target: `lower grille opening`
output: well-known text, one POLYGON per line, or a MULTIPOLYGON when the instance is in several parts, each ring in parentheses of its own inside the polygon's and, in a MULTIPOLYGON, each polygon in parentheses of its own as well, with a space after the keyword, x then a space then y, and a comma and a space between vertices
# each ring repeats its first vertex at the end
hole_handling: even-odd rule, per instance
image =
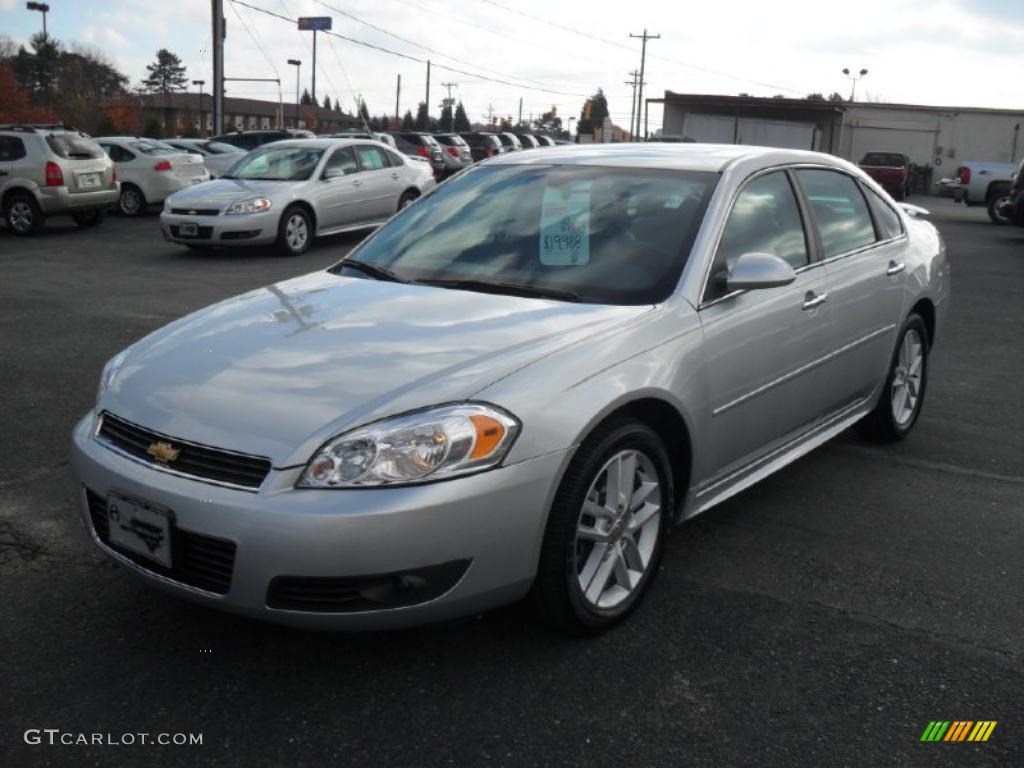
POLYGON ((258 236, 262 230, 255 230, 231 231, 222 233, 220 239, 225 240, 235 240, 250 239, 258 236))
POLYGON ((271 608, 310 612, 347 613, 410 606, 424 603, 441 596, 455 586, 468 569, 472 561, 467 558, 431 566, 386 574, 355 577, 316 577, 278 576, 271 581, 267 596, 267 606, 271 608))
POLYGON ((229 541, 175 528, 172 544, 172 568, 166 568, 160 564, 110 543, 109 536, 109 522, 106 499, 86 487, 85 491, 91 523, 97 537, 107 546, 146 570, 184 584, 218 594, 227 594, 230 589, 237 544, 229 541))

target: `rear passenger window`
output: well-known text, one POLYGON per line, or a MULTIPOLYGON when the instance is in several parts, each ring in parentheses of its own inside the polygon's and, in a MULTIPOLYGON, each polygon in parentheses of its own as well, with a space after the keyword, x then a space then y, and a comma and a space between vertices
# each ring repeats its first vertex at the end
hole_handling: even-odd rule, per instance
POLYGON ((901 221, 895 210, 870 188, 864 188, 876 218, 879 240, 885 240, 899 237, 903 232, 901 221))
POLYGON ((362 146, 357 146, 356 151, 361 167, 365 171, 379 170, 388 167, 389 164, 383 150, 374 147, 362 146))
POLYGON ((705 302, 718 297, 724 291, 715 277, 721 273, 727 273, 742 254, 754 252, 777 255, 796 269, 810 263, 804 228, 794 192, 786 173, 779 171, 760 176, 746 185, 738 196, 724 228, 704 298, 705 302))
POLYGON ((808 198, 821 235, 825 258, 830 258, 871 244, 876 241, 874 228, 866 202, 856 182, 850 177, 842 173, 828 170, 804 169, 795 172, 808 198))
POLYGON ((23 141, 18 137, 0 136, 0 162, 17 160, 25 157, 26 153, 23 141))

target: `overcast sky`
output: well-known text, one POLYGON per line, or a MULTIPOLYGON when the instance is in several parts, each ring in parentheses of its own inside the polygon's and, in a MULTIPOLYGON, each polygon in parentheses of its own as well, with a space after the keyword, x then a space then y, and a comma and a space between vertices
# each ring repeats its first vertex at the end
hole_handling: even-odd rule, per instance
MULTIPOLYGON (((858 98, 939 105, 962 105, 1024 109, 1024 0, 860 0, 845 3, 796 0, 727 0, 720 2, 613 0, 245 0, 252 5, 289 17, 332 16, 335 33, 418 59, 432 59, 431 110, 436 116, 446 81, 465 104, 471 120, 481 120, 491 106, 498 115, 517 115, 521 97, 524 117, 557 107, 561 116, 578 115, 585 96, 602 86, 616 123, 627 125, 630 111, 629 72, 640 66, 639 41, 628 37, 645 29, 662 37, 648 43, 646 96, 661 96, 665 90, 696 93, 804 96, 811 92, 850 94, 850 84, 840 70, 870 70, 857 87, 858 98), (510 84, 484 81, 472 75, 484 75, 510 84)), ((65 43, 85 43, 104 51, 136 84, 158 48, 165 47, 181 56, 191 78, 211 80, 210 0, 50 0, 49 33, 65 43)), ((425 96, 425 65, 322 34, 318 42, 317 95, 339 98, 347 111, 361 94, 373 115, 394 111, 396 75, 402 74, 401 112, 412 108, 425 96)), ((295 71, 285 60, 302 59, 302 86, 310 87, 312 37, 291 24, 227 0, 226 74, 230 77, 281 77, 285 98, 294 97, 295 71)), ((0 0, 0 32, 22 42, 42 27, 40 13, 26 11, 24 0, 0 0)), ((228 83, 229 95, 277 99, 276 84, 228 83)), ((660 127, 660 110, 651 109, 651 130, 660 127)))

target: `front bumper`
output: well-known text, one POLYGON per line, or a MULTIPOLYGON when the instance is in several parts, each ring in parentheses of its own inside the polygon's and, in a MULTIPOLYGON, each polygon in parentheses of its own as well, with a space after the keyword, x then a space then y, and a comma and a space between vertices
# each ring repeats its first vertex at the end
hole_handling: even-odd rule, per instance
POLYGON ((165 210, 160 215, 161 228, 164 238, 169 241, 182 244, 199 243, 222 246, 270 244, 276 241, 280 212, 272 209, 263 213, 232 215, 219 214, 215 216, 193 216, 171 213, 165 210), (181 224, 194 224, 197 228, 197 236, 182 236, 181 224))
POLYGON ((82 490, 82 518, 94 541, 106 554, 157 587, 207 605, 274 622, 319 629, 364 630, 409 626, 467 615, 514 601, 527 593, 534 576, 547 514, 567 452, 559 452, 480 474, 442 482, 402 488, 327 491, 293 488, 302 468, 273 469, 258 492, 236 490, 168 474, 116 452, 93 439, 94 416, 90 413, 76 426, 72 438, 72 468, 82 490), (134 561, 102 542, 89 513, 85 489, 105 498, 111 491, 173 510, 176 529, 236 544, 229 586, 220 594, 191 586, 134 561), (343 611, 301 610, 268 607, 278 602, 271 593, 271 582, 282 577, 355 580, 387 574, 424 573, 458 562, 457 582, 443 594, 417 604, 343 611))

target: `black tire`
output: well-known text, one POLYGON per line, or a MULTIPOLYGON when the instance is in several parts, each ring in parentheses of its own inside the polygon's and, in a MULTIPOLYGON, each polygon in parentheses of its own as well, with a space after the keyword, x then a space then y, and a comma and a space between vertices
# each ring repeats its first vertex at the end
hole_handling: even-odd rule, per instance
POLYGON ((916 313, 909 316, 900 330, 890 364, 883 390, 875 407, 857 426, 861 434, 870 439, 881 442, 891 442, 904 439, 914 427, 922 409, 927 389, 928 367, 928 358, 931 341, 928 336, 927 327, 922 318, 916 313), (901 354, 903 350, 904 341, 912 331, 916 333, 923 346, 921 352, 920 379, 915 403, 909 418, 901 420, 897 418, 894 412, 894 379, 901 370, 901 354))
POLYGON ((141 215, 145 210, 147 204, 143 192, 137 187, 131 184, 122 183, 120 195, 118 202, 118 209, 121 214, 130 217, 135 217, 141 215))
POLYGON ((408 190, 403 192, 399 199, 398 206, 398 211, 402 210, 414 201, 419 197, 419 193, 412 190, 408 190))
POLYGON ((630 614, 639 604, 658 568, 665 538, 674 508, 674 493, 668 455, 660 438, 648 425, 635 419, 623 418, 606 423, 583 442, 566 470, 551 508, 543 540, 537 574, 531 592, 531 599, 542 621, 573 634, 595 634, 607 629, 630 614), (653 551, 640 579, 622 602, 611 608, 599 608, 585 597, 578 574, 581 543, 577 539, 577 528, 584 515, 584 503, 592 484, 598 482, 603 468, 610 459, 623 450, 637 451, 649 460, 660 483, 659 511, 655 513, 659 521, 653 551))
POLYGON ((97 226, 105 220, 106 216, 106 208, 98 207, 72 213, 72 218, 77 226, 85 228, 97 226))
POLYGON ((1009 198, 1009 190, 1002 190, 991 195, 987 203, 987 210, 990 220, 996 225, 1013 224, 1012 220, 1008 217, 1000 216, 997 212, 997 207, 1009 198))
POLYGON ((313 238, 313 226, 311 217, 307 210, 300 206, 294 205, 284 210, 279 223, 276 245, 277 252, 282 256, 295 257, 305 253, 309 248, 313 238), (300 228, 304 227, 305 237, 299 237, 300 228), (302 222, 301 227, 298 220, 302 222))
POLYGON ((4 217, 8 227, 16 236, 27 236, 35 234, 40 230, 45 222, 45 216, 32 194, 21 192, 12 194, 6 199, 4 207, 4 217))

